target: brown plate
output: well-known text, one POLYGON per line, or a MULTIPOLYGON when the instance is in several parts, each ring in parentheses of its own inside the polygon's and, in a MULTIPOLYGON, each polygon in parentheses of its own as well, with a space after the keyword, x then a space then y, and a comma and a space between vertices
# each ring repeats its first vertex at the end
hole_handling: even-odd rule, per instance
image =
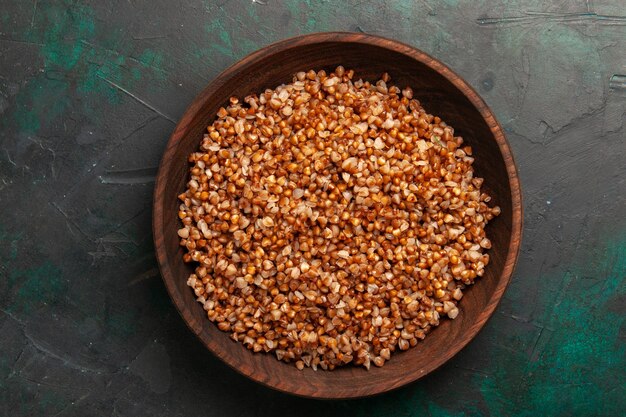
POLYGON ((223 72, 199 94, 180 120, 168 143, 161 162, 155 186, 153 221, 153 230, 157 257, 164 282, 174 304, 189 327, 210 351, 240 373, 274 389, 302 396, 320 398, 352 398, 374 395, 394 389, 421 378, 445 363, 471 341, 493 313, 509 282, 517 259, 521 240, 522 216, 520 184, 512 155, 502 129, 485 103, 469 85, 442 63, 414 48, 396 41, 364 34, 346 33, 319 33, 288 39, 268 46, 246 57, 223 72), (445 320, 415 347, 395 355, 381 368, 373 367, 368 371, 360 367, 347 366, 333 371, 297 370, 294 365, 280 362, 271 354, 254 354, 211 323, 186 282, 193 267, 183 263, 177 230, 180 226, 177 214, 179 203, 176 196, 184 191, 188 176, 188 155, 197 150, 206 128, 215 118, 217 110, 226 105, 230 96, 243 97, 290 81, 295 72, 311 69, 333 70, 338 65, 355 70, 356 76, 373 81, 386 71, 392 76, 392 83, 402 88, 410 86, 427 111, 442 118, 473 147, 476 175, 485 178, 484 187, 492 197, 492 203, 501 206, 501 214, 486 227, 493 246, 489 252, 491 261, 483 277, 467 291, 459 304, 460 314, 455 320, 445 320))

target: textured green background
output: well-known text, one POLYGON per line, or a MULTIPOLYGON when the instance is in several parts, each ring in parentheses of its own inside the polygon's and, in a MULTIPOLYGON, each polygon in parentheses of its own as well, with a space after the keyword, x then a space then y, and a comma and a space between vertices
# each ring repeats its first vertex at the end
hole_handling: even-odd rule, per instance
POLYGON ((6 416, 223 416, 320 416, 602 415, 618 416, 626 409, 625 309, 626 299, 626 12, 623 1, 368 1, 224 1, 110 0, 88 1, 0 0, 0 414, 6 416), (260 387, 238 375, 207 353, 188 331, 170 303, 156 269, 150 230, 150 205, 154 175, 165 142, 188 103, 220 71, 255 49, 291 35, 328 30, 360 31, 395 38, 415 46, 446 62, 480 92, 507 131, 521 174, 525 203, 525 238, 516 274, 495 315, 476 339, 443 368, 419 382, 389 394, 360 401, 320 402, 295 398, 260 387))

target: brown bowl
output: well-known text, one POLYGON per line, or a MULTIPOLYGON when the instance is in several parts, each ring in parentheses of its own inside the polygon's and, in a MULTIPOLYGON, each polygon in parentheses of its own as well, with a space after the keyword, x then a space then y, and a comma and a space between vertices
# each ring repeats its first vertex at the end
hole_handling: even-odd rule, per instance
POLYGON ((374 395, 394 389, 421 378, 436 369, 460 351, 480 330, 494 311, 509 281, 518 256, 522 224, 521 194, 518 176, 511 152, 501 127, 488 107, 473 89, 445 65, 413 47, 391 40, 364 34, 346 33, 319 33, 288 39, 268 46, 246 57, 223 72, 196 98, 180 120, 168 143, 161 162, 155 187, 153 221, 153 228, 157 258, 166 287, 176 307, 188 326, 211 352, 239 372, 271 388, 302 396, 320 398, 352 398, 374 395), (414 348, 396 354, 381 368, 373 367, 368 371, 360 367, 348 366, 331 371, 297 370, 295 366, 278 361, 274 355, 250 352, 211 323, 186 282, 193 268, 183 262, 177 231, 179 227, 177 195, 184 191, 188 176, 188 155, 197 150, 206 128, 214 120, 217 110, 226 104, 231 96, 241 97, 289 82, 297 71, 312 69, 333 69, 339 65, 355 70, 357 77, 375 81, 384 71, 392 75, 392 83, 401 87, 412 86, 415 96, 431 114, 438 115, 455 129, 474 150, 476 175, 485 178, 484 186, 491 196, 493 203, 501 206, 501 214, 486 227, 493 246, 489 252, 491 261, 483 278, 468 290, 459 305, 461 313, 455 320, 445 320, 414 348))

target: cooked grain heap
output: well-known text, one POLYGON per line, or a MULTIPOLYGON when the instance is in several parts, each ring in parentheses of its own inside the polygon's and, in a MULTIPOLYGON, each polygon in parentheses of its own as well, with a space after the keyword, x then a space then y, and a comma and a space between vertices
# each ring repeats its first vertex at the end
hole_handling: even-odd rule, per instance
POLYGON ((180 195, 181 245, 187 249, 183 259, 197 266, 188 281, 212 322, 254 352, 273 352, 281 361, 294 362, 296 366, 329 369, 346 364, 382 366, 396 350, 406 350, 418 343, 443 315, 453 319, 460 313, 456 303, 463 297, 462 289, 483 274, 490 257, 483 251, 491 246, 483 228, 501 210, 486 206, 491 198, 480 190, 483 179, 473 177, 472 152, 445 122, 425 112, 411 90, 389 85, 387 73, 376 84, 354 79, 354 72, 339 67, 332 73, 310 71, 297 73, 292 83, 245 98, 243 103, 233 96, 228 107, 220 109, 197 151, 189 157, 191 175, 186 192, 180 195))

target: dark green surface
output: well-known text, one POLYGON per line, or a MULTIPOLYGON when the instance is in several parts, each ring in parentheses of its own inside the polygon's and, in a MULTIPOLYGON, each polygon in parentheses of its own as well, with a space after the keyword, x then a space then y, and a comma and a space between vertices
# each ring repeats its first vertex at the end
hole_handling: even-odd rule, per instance
POLYGON ((622 1, 531 2, 513 1, 236 1, 44 1, 0 0, 0 377, 0 416, 101 416, 105 415, 170 416, 327 416, 593 415, 618 416, 626 409, 625 289, 626 263, 626 12, 622 1), (326 30, 362 31, 402 40, 444 61, 474 86, 493 109, 507 133, 520 170, 525 200, 525 237, 518 268, 498 310, 484 330, 465 350, 433 375, 393 393, 359 401, 323 402, 299 399, 265 389, 236 374, 205 351, 186 328, 169 301, 156 269, 150 231, 151 195, 156 166, 173 125, 196 94, 225 67, 258 48, 288 36, 326 30))

